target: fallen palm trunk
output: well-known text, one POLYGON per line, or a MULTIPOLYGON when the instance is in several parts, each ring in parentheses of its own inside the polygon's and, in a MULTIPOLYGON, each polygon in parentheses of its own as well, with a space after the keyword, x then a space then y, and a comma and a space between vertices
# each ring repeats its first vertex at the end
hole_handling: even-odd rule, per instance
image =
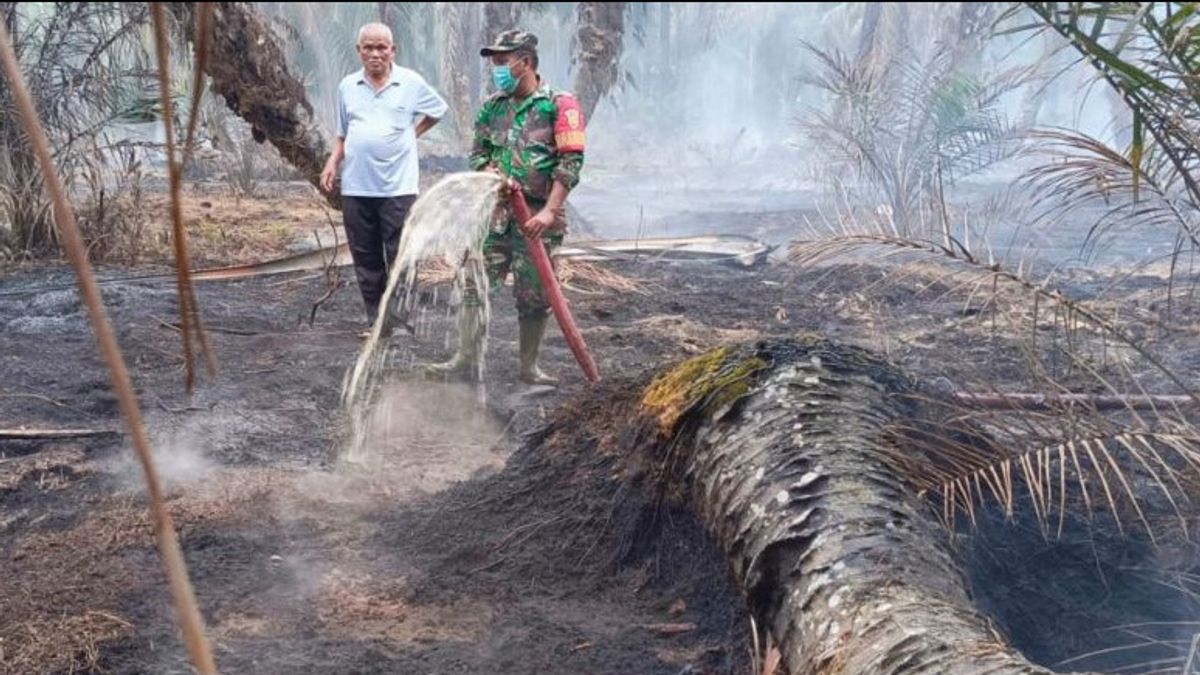
MULTIPOLYGON (((319 189, 319 176, 330 151, 308 100, 303 82, 291 73, 282 45, 271 28, 267 19, 251 2, 216 3, 212 16, 210 40, 203 69, 211 79, 213 91, 223 97, 228 108, 251 125, 254 139, 258 142, 269 141, 286 161, 296 168, 305 179, 319 189)), ((184 25, 193 25, 194 3, 169 3, 172 11, 184 25)), ((340 208, 340 195, 322 192, 333 207, 340 208)))
POLYGON ((861 350, 813 338, 797 342, 767 343, 743 350, 721 349, 693 359, 657 379, 645 392, 643 405, 659 422, 665 482, 690 502, 729 561, 754 616, 780 650, 790 673, 1047 673, 1004 644, 970 600, 965 579, 952 554, 947 535, 929 503, 919 498, 886 458, 904 450, 888 426, 920 418, 912 383, 883 361, 861 350))

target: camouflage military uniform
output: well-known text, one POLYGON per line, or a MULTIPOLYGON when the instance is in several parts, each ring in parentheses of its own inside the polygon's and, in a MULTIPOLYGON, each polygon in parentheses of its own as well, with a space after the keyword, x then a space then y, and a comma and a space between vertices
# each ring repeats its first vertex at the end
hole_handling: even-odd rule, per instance
MULTIPOLYGON (((517 105, 508 94, 496 93, 484 103, 476 119, 473 148, 470 158, 471 169, 481 170, 490 165, 516 180, 521 186, 531 213, 536 214, 545 206, 554 180, 560 181, 569 191, 578 184, 584 158, 584 122, 578 104, 572 95, 554 90, 544 84, 517 105)), ((498 223, 484 240, 483 251, 490 289, 493 294, 499 291, 510 270, 514 278, 514 292, 518 315, 524 319, 547 316, 548 304, 544 289, 529 254, 527 242, 516 222, 509 218, 498 223)), ((566 227, 565 218, 560 214, 553 228, 542 235, 542 242, 549 255, 562 243, 566 227)))
MULTIPOLYGON (((534 217, 546 207, 556 181, 569 190, 577 185, 584 160, 585 132, 583 114, 573 95, 553 90, 537 79, 536 88, 520 101, 504 91, 518 91, 519 83, 510 69, 511 53, 530 60, 522 79, 531 71, 536 75, 536 36, 515 29, 501 33, 493 45, 481 49, 480 56, 506 61, 493 64, 493 80, 500 91, 485 101, 476 119, 470 166, 475 171, 493 168, 517 182, 534 217)), ((494 224, 482 247, 490 291, 498 294, 509 271, 513 274, 519 328, 520 380, 528 384, 554 384, 556 379, 542 372, 536 363, 548 320, 548 300, 519 223, 508 216, 494 224)), ((452 360, 428 367, 433 374, 465 374, 476 379, 486 332, 478 308, 481 303, 477 290, 468 286, 459 316, 459 348, 452 360)), ((550 254, 562 243, 566 227, 565 217, 557 213, 554 224, 543 232, 538 243, 550 254)))

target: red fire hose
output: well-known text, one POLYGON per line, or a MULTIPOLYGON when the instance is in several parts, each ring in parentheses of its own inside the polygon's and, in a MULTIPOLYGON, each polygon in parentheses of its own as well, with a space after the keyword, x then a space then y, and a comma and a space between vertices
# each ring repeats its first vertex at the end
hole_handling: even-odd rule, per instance
MULTIPOLYGON (((571 350, 581 367, 587 380, 592 383, 598 382, 600 378, 598 369, 575 323, 564 296, 558 283, 548 255, 544 247, 540 241, 525 234, 521 229, 537 271, 545 289, 549 303, 571 350)), ((520 186, 510 179, 509 188, 510 206, 518 227, 522 226, 532 217, 520 186)))

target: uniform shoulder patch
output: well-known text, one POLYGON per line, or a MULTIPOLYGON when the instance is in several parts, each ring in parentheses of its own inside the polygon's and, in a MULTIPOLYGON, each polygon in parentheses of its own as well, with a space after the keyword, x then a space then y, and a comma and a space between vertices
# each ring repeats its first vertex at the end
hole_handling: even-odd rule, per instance
POLYGON ((569 93, 559 93, 554 99, 557 110, 557 116, 554 129, 556 147, 559 152, 583 152, 586 144, 586 133, 584 116, 577 99, 569 93))

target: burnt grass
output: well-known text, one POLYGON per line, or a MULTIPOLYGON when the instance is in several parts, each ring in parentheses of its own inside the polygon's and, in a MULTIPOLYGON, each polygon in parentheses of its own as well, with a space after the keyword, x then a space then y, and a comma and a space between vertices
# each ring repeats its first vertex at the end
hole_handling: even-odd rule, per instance
MULTIPOLYGON (((351 280, 307 323, 310 306, 326 289, 322 277, 300 274, 201 284, 197 293, 220 367, 190 398, 183 391, 178 332, 169 327, 177 306, 169 279, 107 284, 103 294, 168 478, 170 506, 222 672, 304 673, 750 673, 750 621, 724 562, 689 511, 636 480, 625 480, 614 458, 596 451, 595 438, 621 432, 641 389, 657 369, 718 344, 813 331, 885 352, 921 381, 985 382, 1017 389, 1024 376, 1020 338, 988 329, 980 314, 942 296, 949 288, 906 279, 864 293, 885 275, 874 266, 802 271, 779 263, 746 270, 718 264, 625 262, 604 267, 638 281, 647 294, 605 291, 579 280, 567 296, 606 382, 589 393, 562 338, 552 328, 543 363, 565 383, 555 395, 523 396, 515 386, 516 324, 508 290, 494 306, 483 415, 505 432, 472 451, 460 474, 426 490, 409 473, 346 474, 337 461, 346 426, 338 405, 342 380, 360 348, 361 304, 351 280), (579 444, 548 446, 546 429, 579 426, 579 444)), ((119 435, 72 440, 0 442, 0 670, 6 672, 189 673, 129 450, 119 435)), ((1046 665, 1122 642, 1104 629, 1123 623, 1179 620, 1196 614, 1188 596, 1126 573, 1158 564, 1143 541, 1106 535, 1104 522, 1073 524, 1068 545, 1051 545, 1019 513, 1016 525, 990 518, 964 540, 964 557, 979 604, 995 619, 998 631, 1046 665)), ((0 280, 0 426, 119 429, 119 416, 68 269, 46 266, 13 270, 0 280)), ((442 338, 399 335, 391 342, 417 361, 446 356, 442 338)), ((429 393, 444 385, 422 381, 403 358, 388 375, 429 393)), ((1194 354, 1183 350, 1165 357, 1180 372, 1195 372, 1194 354)), ((456 449, 412 447, 413 454, 441 452, 453 461, 456 449)), ((1082 278, 1077 290, 1100 288, 1104 279, 1082 278)), ((1187 575, 1197 562, 1193 556, 1171 568, 1187 575)), ((448 324, 438 309, 431 335, 448 324)), ((112 268, 101 277, 132 274, 112 268)))

